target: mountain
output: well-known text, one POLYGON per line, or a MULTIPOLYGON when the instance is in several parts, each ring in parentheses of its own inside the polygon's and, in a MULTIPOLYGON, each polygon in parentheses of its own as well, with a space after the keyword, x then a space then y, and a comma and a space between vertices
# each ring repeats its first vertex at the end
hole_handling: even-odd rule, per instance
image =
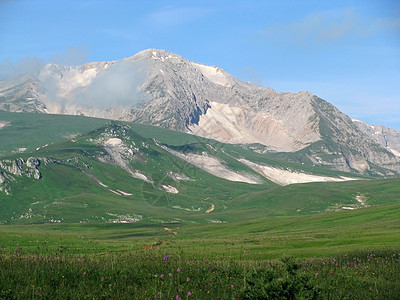
POLYGON ((385 147, 388 151, 390 151, 397 156, 400 156, 400 131, 393 129, 380 125, 373 125, 366 123, 362 121, 353 119, 353 121, 358 128, 381 145, 381 146, 385 147))
MULTIPOLYGON (((397 152, 392 151, 331 104, 308 92, 290 93, 277 93, 271 88, 240 81, 216 66, 209 66, 189 61, 178 55, 162 50, 148 49, 128 58, 111 62, 91 63, 75 67, 70 67, 48 64, 37 73, 18 78, 4 80, 0 82, 0 110, 15 112, 51 113, 81 115, 118 120, 132 121, 144 124, 153 125, 217 140, 224 143, 241 144, 246 148, 264 152, 275 153, 277 158, 310 165, 319 166, 337 170, 385 177, 398 176, 400 171, 400 158, 397 152)), ((394 139, 392 149, 396 150, 399 144, 398 140, 394 139)))
POLYGON ((313 214, 323 212, 352 210, 395 202, 399 191, 399 179, 380 179, 282 160, 275 157, 273 153, 260 153, 246 149, 241 145, 226 144, 192 135, 151 126, 134 123, 76 116, 29 113, 0 112, 1 127, 0 138, 0 224, 61 223, 85 223, 90 222, 127 223, 143 222, 156 224, 177 223, 221 223, 254 219, 273 216, 313 214))

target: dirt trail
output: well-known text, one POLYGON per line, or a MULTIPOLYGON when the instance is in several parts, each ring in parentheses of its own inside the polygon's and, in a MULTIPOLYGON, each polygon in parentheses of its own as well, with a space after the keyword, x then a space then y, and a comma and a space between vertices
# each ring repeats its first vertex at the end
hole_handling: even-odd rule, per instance
POLYGON ((215 209, 215 205, 211 203, 211 208, 206 211, 205 213, 207 214, 211 212, 215 209))
POLYGON ((170 233, 174 233, 172 234, 177 235, 177 232, 176 232, 171 229, 167 227, 162 228, 170 233))

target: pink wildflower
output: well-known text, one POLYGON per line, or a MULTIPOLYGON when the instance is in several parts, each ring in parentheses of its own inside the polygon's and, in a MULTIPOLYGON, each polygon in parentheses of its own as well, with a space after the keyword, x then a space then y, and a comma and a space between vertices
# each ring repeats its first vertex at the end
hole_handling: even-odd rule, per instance
POLYGON ((176 295, 176 300, 182 300, 180 296, 178 295, 176 295))
POLYGON ((190 278, 188 276, 186 280, 188 283, 190 280, 190 278))
POLYGON ((84 273, 83 271, 83 275, 86 276, 87 274, 86 270, 84 273))
POLYGON ((104 282, 105 280, 104 276, 103 278, 102 276, 101 281, 104 282))
POLYGON ((172 277, 172 275, 173 274, 169 273, 169 277, 172 277))
POLYGON ((161 274, 160 277, 163 278, 164 276, 164 274, 161 274))
POLYGON ((178 274, 181 270, 181 268, 178 268, 177 270, 178 274))
POLYGON ((188 290, 187 296, 191 296, 193 294, 189 291, 188 290))

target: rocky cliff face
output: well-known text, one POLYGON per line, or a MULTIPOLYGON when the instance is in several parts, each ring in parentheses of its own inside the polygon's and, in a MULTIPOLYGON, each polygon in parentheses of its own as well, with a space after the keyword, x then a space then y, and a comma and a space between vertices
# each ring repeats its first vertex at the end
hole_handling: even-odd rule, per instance
MULTIPOLYGON (((369 137, 357 127, 349 117, 341 112, 331 104, 317 97, 314 97, 314 109, 320 119, 319 126, 324 146, 321 148, 321 152, 328 157, 330 156, 333 163, 332 167, 345 171, 356 171, 362 173, 371 170, 371 163, 386 168, 397 171, 400 170, 399 159, 380 145, 374 140, 369 137)), ((329 162, 329 158, 325 160, 329 162)))
POLYGON ((25 160, 23 158, 19 158, 14 160, 0 160, 0 191, 4 191, 8 195, 10 187, 10 182, 16 181, 16 177, 27 177, 32 178, 37 180, 41 178, 42 176, 38 168, 41 162, 40 158, 30 157, 25 160))
POLYGON ((379 125, 371 125, 361 121, 353 119, 354 124, 363 132, 371 138, 377 142, 383 147, 397 156, 400 157, 400 131, 399 131, 379 125))
POLYGON ((178 55, 163 50, 149 49, 122 60, 111 62, 92 63, 75 67, 65 67, 52 64, 47 65, 38 73, 22 78, 0 81, 0 110, 46 113, 80 114, 89 116, 138 122, 190 133, 228 143, 253 144, 257 143, 265 146, 268 151, 293 153, 304 162, 321 165, 334 169, 366 173, 378 166, 393 171, 381 172, 383 176, 395 175, 400 169, 400 159, 395 151, 400 151, 400 142, 396 133, 389 135, 390 130, 382 129, 385 133, 379 136, 368 131, 368 127, 355 123, 333 106, 308 92, 290 93, 277 93, 271 88, 263 87, 240 81, 217 67, 191 62, 178 55))

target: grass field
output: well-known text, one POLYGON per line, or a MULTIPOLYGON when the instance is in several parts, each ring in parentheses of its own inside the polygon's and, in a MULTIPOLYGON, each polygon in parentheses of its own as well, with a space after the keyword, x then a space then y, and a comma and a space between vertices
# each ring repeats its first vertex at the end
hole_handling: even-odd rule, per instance
POLYGON ((400 223, 400 207, 399 202, 361 210, 292 217, 274 217, 249 221, 207 225, 171 224, 70 224, 1 226, 0 246, 0 294, 2 299, 105 299, 239 299, 348 299, 398 299, 400 288, 397 283, 400 275, 400 223))
POLYGON ((400 179, 379 179, 280 160, 278 155, 260 154, 236 145, 224 145, 214 141, 144 125, 131 124, 73 116, 18 114, 0 112, 0 120, 11 123, 0 129, 1 180, 8 193, 0 190, 0 225, 0 241, 0 299, 400 299, 400 179), (244 157, 254 162, 288 170, 333 177, 348 176, 359 179, 352 181, 296 184, 281 186, 263 178, 256 184, 231 181, 211 174, 172 154, 166 147, 175 151, 213 157, 231 171, 256 177, 261 175, 237 160, 244 157), (40 179, 34 179, 29 173, 26 161, 31 157, 40 157, 40 179), (116 153, 104 146, 108 138, 122 139, 125 148, 116 153), (24 159, 20 174, 11 168, 17 159, 24 159), (164 186, 176 187, 178 193, 165 192, 164 186), (147 181, 133 176, 134 171, 146 176, 147 181), (171 172, 187 179, 183 180, 172 179, 171 172))

